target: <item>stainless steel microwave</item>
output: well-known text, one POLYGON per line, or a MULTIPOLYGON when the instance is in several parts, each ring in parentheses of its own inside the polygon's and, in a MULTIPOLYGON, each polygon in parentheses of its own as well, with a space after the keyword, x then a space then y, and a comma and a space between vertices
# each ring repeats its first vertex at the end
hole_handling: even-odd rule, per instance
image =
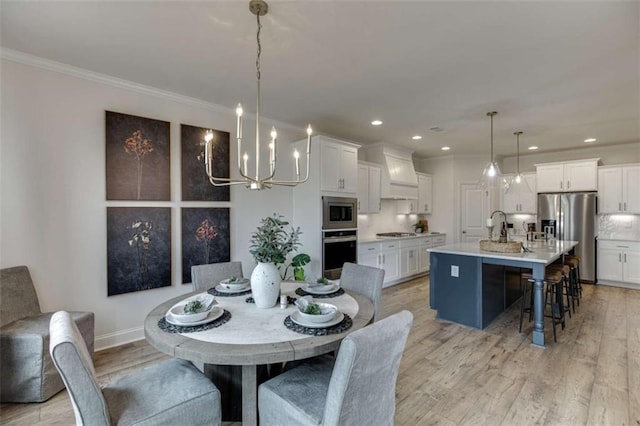
POLYGON ((340 229, 353 229, 357 228, 357 198, 322 196, 323 206, 323 230, 340 229))

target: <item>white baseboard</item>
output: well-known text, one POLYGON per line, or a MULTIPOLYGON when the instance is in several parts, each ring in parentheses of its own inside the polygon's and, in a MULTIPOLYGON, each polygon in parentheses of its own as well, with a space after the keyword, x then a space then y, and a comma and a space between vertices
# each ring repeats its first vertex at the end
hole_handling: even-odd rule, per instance
POLYGON ((98 351, 144 339, 144 331, 143 327, 137 327, 128 329, 102 335, 95 338, 94 342, 94 351, 98 351))
POLYGON ((599 280, 597 284, 598 285, 626 288, 631 289, 640 290, 640 285, 631 283, 620 282, 606 281, 601 281, 599 280))

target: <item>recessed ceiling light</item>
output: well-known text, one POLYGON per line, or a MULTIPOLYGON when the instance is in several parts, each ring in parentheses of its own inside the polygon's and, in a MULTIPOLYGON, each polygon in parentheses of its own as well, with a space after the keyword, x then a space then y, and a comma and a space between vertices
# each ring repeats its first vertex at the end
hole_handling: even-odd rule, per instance
POLYGON ((422 138, 423 137, 419 135, 415 135, 411 138, 414 140, 421 140, 422 138))
POLYGON ((538 148, 538 146, 530 146, 529 145, 528 150, 537 150, 538 148))
POLYGON ((589 143, 596 142, 597 139, 593 138, 589 138, 584 140, 585 143, 589 143))
POLYGON ((380 120, 375 120, 371 122, 372 125, 377 126, 381 125, 384 123, 380 120))
POLYGON ((444 146, 440 148, 442 149, 440 150, 447 151, 451 149, 449 146, 444 146))

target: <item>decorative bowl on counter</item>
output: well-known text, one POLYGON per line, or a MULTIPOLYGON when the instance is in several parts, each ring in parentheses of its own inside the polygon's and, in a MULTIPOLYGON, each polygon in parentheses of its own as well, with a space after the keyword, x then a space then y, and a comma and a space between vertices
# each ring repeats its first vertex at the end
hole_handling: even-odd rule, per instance
POLYGON ((480 240, 479 245, 481 250, 484 251, 503 253, 521 253, 522 245, 521 241, 514 241, 502 242, 487 240, 480 240))

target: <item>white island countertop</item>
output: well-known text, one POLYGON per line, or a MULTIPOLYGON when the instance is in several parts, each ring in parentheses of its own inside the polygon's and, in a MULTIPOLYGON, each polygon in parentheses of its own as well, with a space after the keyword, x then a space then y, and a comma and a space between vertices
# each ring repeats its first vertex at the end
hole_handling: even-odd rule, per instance
POLYGON ((563 254, 568 252, 578 244, 578 241, 559 240, 523 242, 524 246, 532 252, 514 253, 501 253, 485 251, 481 250, 478 242, 468 243, 456 243, 427 249, 428 252, 458 255, 489 258, 505 260, 524 260, 537 263, 548 264, 552 262, 563 254))

